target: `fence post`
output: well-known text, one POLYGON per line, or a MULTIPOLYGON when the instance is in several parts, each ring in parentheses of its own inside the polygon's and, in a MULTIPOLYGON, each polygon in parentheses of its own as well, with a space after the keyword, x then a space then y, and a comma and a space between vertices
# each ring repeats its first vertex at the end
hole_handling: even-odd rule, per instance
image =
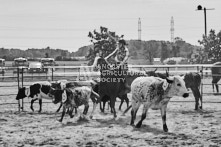
POLYGON ((81 79, 80 75, 81 75, 80 71, 80 67, 78 67, 78 76, 79 74, 78 78, 79 76, 78 80, 81 81, 81 79))
MULTIPOLYGON (((23 87, 23 76, 24 68, 22 66, 22 78, 21 76, 22 80, 21 78, 22 82, 21 85, 22 83, 22 89, 23 87)), ((23 112, 24 110, 24 100, 22 98, 22 107, 21 108, 23 112)))
MULTIPOLYGON (((19 67, 17 67, 17 77, 18 87, 18 91, 20 89, 19 82, 19 67)), ((18 100, 18 110, 20 113, 20 100, 18 100)))
MULTIPOLYGON (((200 69, 201 75, 201 80, 202 78, 201 83, 201 94, 202 102, 201 102, 203 106, 203 81, 202 83, 203 77, 203 67, 204 69, 203 65, 201 71, 200 69)), ((201 107, 202 107, 202 106, 201 105, 201 107)))
MULTIPOLYGON (((53 67, 51 71, 52 71, 52 81, 54 81, 53 78, 53 67)), ((49 68, 48 69, 49 71, 49 68)))

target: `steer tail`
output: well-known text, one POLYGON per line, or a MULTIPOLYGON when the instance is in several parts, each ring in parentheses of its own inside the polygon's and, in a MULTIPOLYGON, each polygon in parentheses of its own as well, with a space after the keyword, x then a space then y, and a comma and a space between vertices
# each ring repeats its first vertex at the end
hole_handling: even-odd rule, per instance
POLYGON ((91 97, 94 104, 94 102, 99 103, 100 102, 100 98, 99 94, 94 91, 93 90, 92 88, 91 91, 91 97))
POLYGON ((126 115, 124 114, 127 113, 132 106, 131 104, 128 108, 127 106, 127 108, 123 113, 122 115, 126 115))

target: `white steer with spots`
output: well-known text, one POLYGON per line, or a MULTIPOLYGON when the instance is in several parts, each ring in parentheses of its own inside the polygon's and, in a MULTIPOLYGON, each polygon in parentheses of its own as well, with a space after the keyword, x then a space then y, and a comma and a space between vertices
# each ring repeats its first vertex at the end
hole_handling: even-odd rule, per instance
POLYGON ((67 111, 68 109, 68 112, 71 118, 73 117, 72 113, 74 108, 78 108, 79 106, 84 105, 85 107, 83 113, 85 115, 87 114, 89 107, 89 100, 91 99, 93 103, 93 109, 91 113, 90 118, 92 118, 98 102, 99 102, 100 96, 90 88, 86 86, 82 86, 82 87, 69 88, 65 88, 64 90, 57 89, 57 90, 50 91, 53 98, 53 103, 56 104, 59 102, 62 102, 63 110, 61 118, 59 121, 62 122, 63 118, 67 111))
MULTIPOLYGON (((185 83, 183 79, 179 76, 175 76, 173 77, 168 77, 167 79, 163 79, 156 77, 139 77, 134 80, 131 85, 132 98, 131 123, 129 124, 133 125, 136 117, 136 114, 141 104, 143 104, 144 105, 142 114, 141 119, 136 125, 136 128, 140 128, 142 124, 142 121, 146 118, 146 114, 149 108, 158 108, 161 110, 161 114, 163 123, 163 130, 168 133, 168 129, 166 123, 166 111, 167 105, 171 97, 176 96, 188 97, 190 95, 189 94, 186 87, 185 88, 185 83)), ((126 113, 129 109, 129 108, 123 112, 126 113)))

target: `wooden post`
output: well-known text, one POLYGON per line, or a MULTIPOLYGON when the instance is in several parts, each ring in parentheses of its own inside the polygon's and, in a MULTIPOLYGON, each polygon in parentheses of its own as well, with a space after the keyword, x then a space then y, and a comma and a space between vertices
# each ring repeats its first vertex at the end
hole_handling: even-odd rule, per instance
MULTIPOLYGON (((203 106, 203 83, 201 79, 201 93, 202 103, 203 106)), ((201 78, 202 80, 203 78, 203 67, 204 69, 203 65, 202 68, 200 72, 201 72, 201 78)))
MULTIPOLYGON (((18 87, 18 91, 20 89, 19 82, 19 67, 17 67, 17 77, 18 87)), ((20 113, 20 100, 18 100, 18 110, 20 113)))
MULTIPOLYGON (((21 78, 22 82, 21 85, 22 83, 22 89, 23 87, 23 76, 24 68, 22 66, 22 78, 21 76, 22 80, 21 78)), ((22 98, 22 107, 21 108, 23 112, 24 110, 24 100, 22 98)))
MULTIPOLYGON (((54 81, 53 76, 53 71, 54 73, 53 69, 53 67, 51 71, 52 71, 52 81, 54 81)), ((49 68, 48 69, 49 71, 49 68)))

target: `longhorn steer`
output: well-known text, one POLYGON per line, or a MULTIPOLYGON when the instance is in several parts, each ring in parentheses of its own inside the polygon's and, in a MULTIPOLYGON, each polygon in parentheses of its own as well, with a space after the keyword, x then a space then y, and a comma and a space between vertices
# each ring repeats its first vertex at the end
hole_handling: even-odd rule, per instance
MULTIPOLYGON (((132 98, 131 123, 129 124, 133 125, 136 117, 136 114, 141 104, 144 104, 143 111, 141 119, 136 125, 137 128, 140 128, 142 124, 142 121, 146 118, 146 114, 149 108, 151 107, 158 108, 161 110, 161 114, 163 123, 163 129, 166 133, 168 130, 166 123, 166 111, 167 105, 171 97, 176 96, 183 96, 184 98, 189 96, 187 89, 186 89, 184 80, 179 76, 173 76, 175 77, 170 77, 166 79, 162 79, 157 77, 139 77, 133 81, 131 85, 132 98)), ((128 111, 130 107, 124 112, 125 113, 128 111)))
MULTIPOLYGON (((191 89, 195 99, 195 110, 198 110, 198 108, 202 109, 202 97, 200 93, 201 77, 199 73, 195 72, 188 72, 183 75, 186 87, 186 88, 190 88, 191 89), (199 105, 199 101, 200 99, 200 103, 199 105)), ((153 71, 146 71, 146 74, 149 76, 159 77, 163 79, 167 79, 165 78, 169 77, 169 75, 167 71, 165 72, 167 73, 160 73, 156 72, 157 69, 153 71)))
POLYGON ((90 98, 93 102, 93 109, 91 114, 90 117, 91 119, 93 116, 93 114, 96 108, 97 102, 98 104, 99 95, 90 88, 85 86, 81 86, 83 87, 77 87, 72 89, 67 88, 63 90, 55 90, 51 91, 51 92, 53 99, 53 103, 57 104, 57 103, 62 101, 63 110, 61 118, 59 121, 62 122, 64 116, 66 112, 66 110, 70 110, 68 111, 71 118, 73 117, 72 113, 74 108, 77 108, 82 105, 86 105, 85 106, 83 114, 87 114, 89 107, 89 100, 90 98))

